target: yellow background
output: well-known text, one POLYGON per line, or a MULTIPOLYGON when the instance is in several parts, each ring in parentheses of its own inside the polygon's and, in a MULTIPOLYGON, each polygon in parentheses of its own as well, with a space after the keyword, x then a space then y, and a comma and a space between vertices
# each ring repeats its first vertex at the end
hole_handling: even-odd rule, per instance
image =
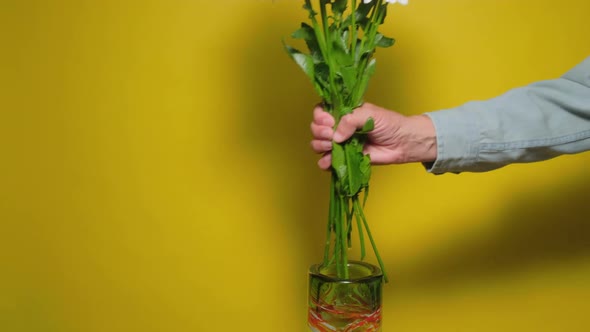
MULTIPOLYGON (((229 331, 305 331, 307 267, 321 258, 327 205, 328 176, 317 169, 308 130, 313 105, 318 101, 308 81, 282 50, 281 38, 289 35, 306 16, 298 0, 27 1, 1 0, 0 15, 0 330, 8 332, 229 331)), ((515 165, 490 173, 433 176, 417 164, 375 168, 367 214, 391 277, 384 291, 384 332, 430 331, 587 331, 590 327, 590 197, 589 153, 534 164, 515 165)), ((586 0, 413 0, 408 7, 393 6, 384 30, 398 40, 395 47, 378 52, 378 69, 367 96, 369 101, 408 115, 456 106, 470 100, 490 98, 530 82, 557 77, 590 55, 590 2, 586 0)))

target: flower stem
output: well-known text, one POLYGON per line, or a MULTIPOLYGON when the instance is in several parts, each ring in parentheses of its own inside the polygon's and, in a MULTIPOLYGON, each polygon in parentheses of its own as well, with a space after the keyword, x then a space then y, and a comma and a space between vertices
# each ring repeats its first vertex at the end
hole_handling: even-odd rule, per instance
MULTIPOLYGON (((328 54, 326 48, 326 42, 324 38, 324 34, 322 33, 321 28, 317 20, 314 15, 310 15, 310 20, 311 20, 315 35, 321 52, 324 59, 327 59, 328 54)), ((311 1, 312 0, 305 0, 305 5, 309 7, 309 8, 313 13, 313 7, 311 1)))
POLYGON ((366 253, 364 238, 364 235, 362 223, 362 218, 359 209, 363 208, 361 207, 360 203, 359 205, 359 200, 358 195, 353 198, 353 207, 355 215, 355 218, 357 222, 357 227, 359 234, 360 246, 361 256, 361 260, 365 259, 366 253))
POLYGON ((372 246, 377 259, 383 274, 385 282, 388 282, 388 278, 385 270, 383 262, 380 256, 375 242, 373 238, 365 216, 361 206, 360 205, 357 199, 355 202, 355 208, 358 209, 358 210, 363 222, 372 246))
POLYGON ((334 228, 334 223, 333 223, 335 216, 335 189, 336 175, 332 174, 331 178, 330 187, 330 200, 328 221, 326 235, 326 240, 324 254, 324 266, 328 266, 330 249, 331 239, 332 232, 334 228))
POLYGON ((342 214, 340 220, 341 225, 340 230, 340 239, 341 243, 340 245, 342 261, 341 261, 343 269, 343 273, 341 278, 347 279, 349 277, 347 252, 348 248, 345 244, 346 244, 346 232, 344 232, 344 228, 346 223, 346 214, 344 200, 345 199, 341 194, 339 198, 340 199, 341 211, 342 214))
POLYGON ((358 33, 356 25, 356 0, 352 0, 351 17, 351 55, 355 60, 356 54, 357 33, 358 33))

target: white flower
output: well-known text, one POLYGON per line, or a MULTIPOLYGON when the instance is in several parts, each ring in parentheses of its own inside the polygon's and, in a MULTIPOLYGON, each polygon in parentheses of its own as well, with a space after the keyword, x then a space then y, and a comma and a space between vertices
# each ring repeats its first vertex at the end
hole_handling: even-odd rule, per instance
MULTIPOLYGON (((408 0, 386 0, 386 2, 391 3, 393 4, 398 3, 402 5, 406 5, 408 4, 408 0)), ((370 3, 373 0, 363 0, 363 3, 366 4, 370 3)))

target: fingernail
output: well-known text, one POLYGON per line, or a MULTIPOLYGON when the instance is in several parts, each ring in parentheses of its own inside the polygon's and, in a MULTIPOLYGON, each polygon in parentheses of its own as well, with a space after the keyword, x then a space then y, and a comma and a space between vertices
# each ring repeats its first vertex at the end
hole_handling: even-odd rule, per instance
POLYGON ((333 137, 333 139, 335 142, 340 143, 343 138, 342 134, 341 134, 338 132, 336 132, 333 137))
POLYGON ((325 141, 321 143, 322 147, 327 150, 331 149, 332 147, 332 143, 329 141, 325 141))

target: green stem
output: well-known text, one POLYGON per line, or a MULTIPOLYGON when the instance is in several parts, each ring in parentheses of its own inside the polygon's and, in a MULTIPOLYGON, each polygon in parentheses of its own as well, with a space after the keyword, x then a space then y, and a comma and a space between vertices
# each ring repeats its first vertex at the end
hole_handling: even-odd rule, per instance
POLYGON ((334 201, 335 209, 335 217, 333 221, 335 230, 335 245, 334 252, 335 260, 337 275, 340 278, 342 278, 344 274, 342 263, 342 246, 341 235, 342 231, 341 216, 341 202, 339 197, 335 197, 334 201))
MULTIPOLYGON (((354 193, 352 197, 342 191, 344 185, 333 168, 330 186, 330 202, 323 262, 325 267, 335 264, 337 277, 344 279, 349 279, 348 260, 348 249, 351 245, 351 235, 353 227, 353 217, 356 220, 361 248, 361 261, 366 257, 365 237, 363 227, 364 226, 386 281, 388 280, 385 272, 383 263, 371 233, 359 199, 359 193, 354 193)), ((328 67, 329 73, 329 94, 332 98, 327 110, 334 116, 337 125, 340 121, 345 106, 344 102, 355 103, 352 107, 356 107, 356 97, 353 101, 348 99, 340 91, 337 84, 337 74, 339 64, 332 55, 334 45, 333 36, 340 37, 330 28, 337 28, 343 18, 334 16, 332 27, 327 12, 327 7, 330 2, 326 0, 320 0, 321 23, 315 16, 315 11, 310 15, 314 31, 324 60, 328 67)), ((372 54, 362 58, 364 48, 368 44, 373 46, 379 23, 384 14, 381 8, 384 0, 377 0, 370 15, 370 23, 358 46, 356 41, 359 37, 359 26, 356 20, 356 7, 359 0, 352 0, 351 49, 355 64, 359 71, 358 83, 365 71, 372 54), (356 54, 358 50, 360 55, 357 60, 356 54)), ((350 169, 353 163, 346 157, 345 165, 350 169)), ((306 4, 311 8, 311 0, 306 0, 306 4)), ((347 187, 351 187, 351 176, 348 181, 347 187)), ((357 84, 355 91, 359 89, 357 84)), ((353 91, 352 96, 356 95, 353 91)))
MULTIPOLYGON (((326 7, 326 2, 321 0, 320 1, 320 7, 322 19, 322 23, 324 31, 325 36, 327 37, 328 35, 328 25, 326 7)), ((328 38, 325 39, 328 40, 328 38)))
POLYGON ((358 33, 356 25, 356 0, 352 0, 351 17, 351 55, 355 60, 356 54, 357 33, 358 33))
MULTIPOLYGON (((370 31, 364 31, 363 37, 362 37, 360 47, 361 51, 361 53, 364 48, 364 46, 368 36, 370 35, 370 31)), ((373 9, 371 12, 371 22, 374 23, 374 21, 375 13, 379 11, 378 10, 381 4, 380 0, 378 3, 374 5, 373 9)), ((355 58, 355 62, 360 61, 363 54, 361 54, 363 53, 359 54, 359 59, 355 58)), ((370 27, 372 29, 373 24, 371 24, 370 27)), ((364 69, 362 66, 359 68, 364 69)), ((362 70, 361 73, 365 70, 362 70)))
POLYGON ((346 240, 346 234, 343 230, 345 223, 345 219, 346 213, 344 209, 345 208, 344 201, 344 197, 340 194, 340 203, 342 211, 341 212, 342 214, 340 220, 339 220, 342 224, 340 236, 341 244, 340 246, 342 258, 343 276, 342 274, 341 278, 348 279, 349 276, 348 265, 347 251, 348 249, 346 245, 345 246, 346 240))
MULTIPOLYGON (((327 59, 328 53, 326 47, 326 42, 320 26, 318 22, 315 17, 316 16, 310 15, 310 17, 316 38, 318 42, 323 59, 327 59)), ((305 0, 305 4, 313 11, 313 7, 310 0, 305 0)))
MULTIPOLYGON (((385 14, 385 10, 381 11, 382 10, 379 10, 375 13, 374 13, 377 17, 376 21, 375 19, 374 21, 372 17, 373 22, 370 33, 371 40, 369 45, 373 45, 375 37, 381 21, 382 21, 383 17, 385 14)), ((380 9, 381 8, 381 4, 380 3, 379 8, 380 9)))
MULTIPOLYGON (((337 85, 336 84, 335 75, 336 67, 333 61, 333 57, 331 56, 332 50, 332 46, 333 42, 331 38, 330 29, 327 13, 326 6, 327 2, 320 0, 320 10, 322 18, 322 32, 324 44, 323 57, 327 64, 329 69, 330 93, 332 98, 332 102, 335 103, 334 107, 334 111, 332 114, 338 121, 340 117, 339 109, 343 106, 343 96, 336 89, 337 85)), ((318 31, 314 25, 314 30, 316 30, 316 35, 318 31)), ((335 22, 336 26, 339 22, 335 22)))
POLYGON ((360 214, 372 246, 377 259, 383 274, 385 282, 388 282, 388 278, 385 270, 383 262, 379 254, 377 247, 373 238, 365 216, 363 211, 357 201, 356 207, 358 208, 360 214))
POLYGON ((336 238, 334 242, 334 255, 336 258, 336 273, 339 277, 343 274, 342 267, 342 256, 340 253, 342 247, 340 241, 341 224, 340 223, 340 201, 337 197, 335 201, 339 203, 336 203, 338 209, 336 211, 336 218, 334 221, 334 223, 336 234, 335 233, 336 238))
MULTIPOLYGON (((372 54, 370 54, 361 60, 362 56, 363 56, 362 51, 364 47, 367 42, 371 45, 373 45, 379 24, 385 12, 380 9, 382 5, 382 1, 379 1, 372 10, 371 15, 371 23, 369 27, 369 31, 366 31, 361 41, 361 53, 359 56, 358 72, 357 83, 354 89, 359 95, 363 92, 358 90, 358 86, 361 81, 369 61, 372 57, 372 54)), ((354 107, 360 106, 355 104, 362 102, 356 99, 362 99, 362 96, 357 96, 353 96, 353 102, 355 103, 354 107)))
POLYGON ((353 210, 354 210, 350 205, 350 199, 346 198, 345 200, 346 204, 346 214, 347 220, 346 218, 347 230, 347 245, 349 249, 352 248, 352 232, 353 228, 352 226, 353 210))
POLYGON ((364 234, 362 224, 362 218, 359 211, 362 207, 360 206, 359 201, 358 195, 353 198, 353 207, 355 215, 355 218, 357 222, 357 227, 359 234, 360 246, 361 256, 361 260, 364 260, 366 253, 364 237, 364 234))
POLYGON ((330 200, 328 222, 327 224, 326 239, 324 254, 324 266, 328 266, 332 231, 334 227, 333 226, 333 222, 335 215, 335 185, 336 177, 333 173, 331 177, 330 190, 330 200))

